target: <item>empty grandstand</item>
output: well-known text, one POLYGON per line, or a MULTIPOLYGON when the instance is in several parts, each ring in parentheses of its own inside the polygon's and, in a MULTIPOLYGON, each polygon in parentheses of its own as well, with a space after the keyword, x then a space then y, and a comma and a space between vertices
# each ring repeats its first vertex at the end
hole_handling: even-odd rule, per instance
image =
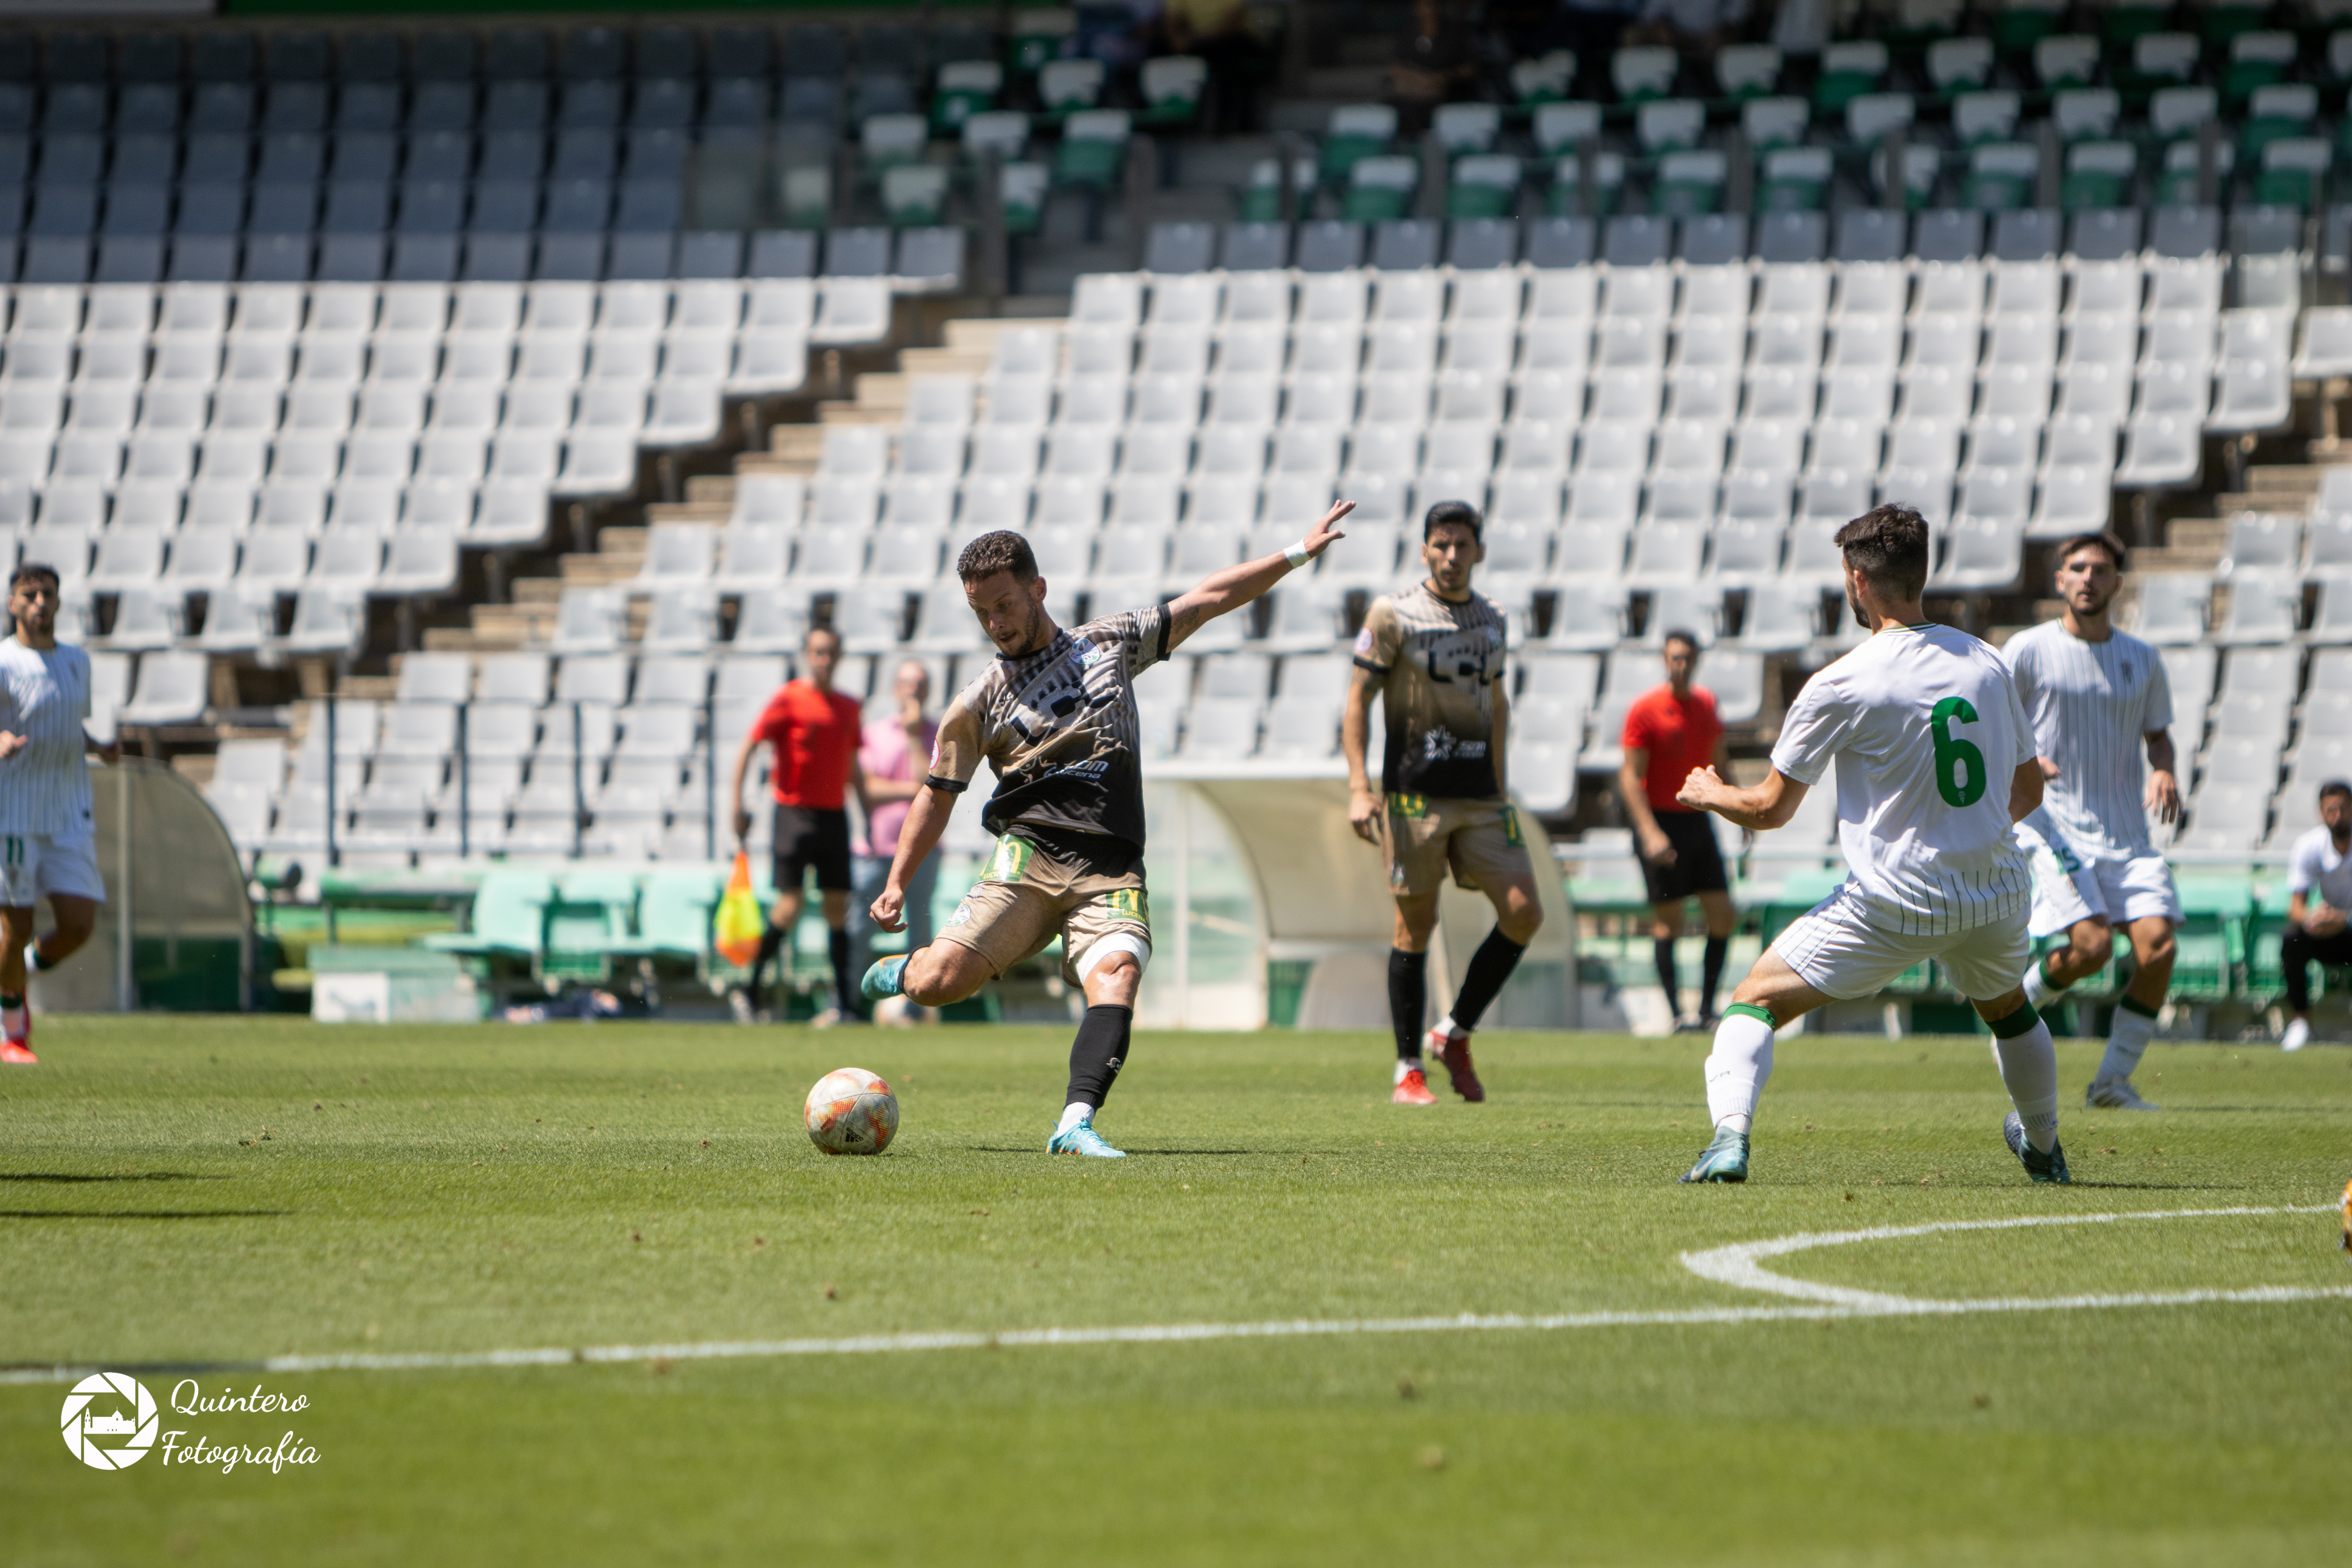
MULTIPOLYGON (((2352 206, 2333 204, 2352 7, 1898 4, 1757 14, 1728 44, 1643 23, 1615 39, 1544 12, 1464 14, 1437 71, 1402 7, 1259 6, 1219 40, 1090 10, 813 15, 789 23, 63 26, 0 35, 0 522, 12 558, 55 564, 114 723, 198 775, 247 856, 397 868, 581 856, 701 863, 730 847, 714 824, 713 774, 816 620, 845 634, 850 690, 887 692, 889 660, 922 658, 944 691, 986 656, 950 568, 962 540, 993 527, 1029 534, 1064 616, 1146 600, 1294 534, 1336 492, 1359 503, 1349 543, 1145 685, 1152 745, 1192 759, 1330 765, 1349 639, 1368 599, 1412 574, 1412 519, 1434 499, 1470 499, 1490 518, 1483 587, 1507 608, 1517 660, 1513 786, 1585 852, 1594 887, 1625 871, 1601 772, 1666 628, 1691 629, 1742 749, 1755 755, 1797 684, 1853 641, 1828 536, 1878 500, 1919 506, 1940 537, 1931 603, 1991 637, 2037 617, 2049 541, 2112 524, 2134 542, 2137 630, 2166 647, 2194 773, 2177 858, 2234 873, 2276 862, 2352 746, 2352 485, 2337 485, 2336 408, 2352 375, 2352 206)), ((1834 863, 1830 823, 1810 816, 1745 862, 1761 887, 1834 863)))

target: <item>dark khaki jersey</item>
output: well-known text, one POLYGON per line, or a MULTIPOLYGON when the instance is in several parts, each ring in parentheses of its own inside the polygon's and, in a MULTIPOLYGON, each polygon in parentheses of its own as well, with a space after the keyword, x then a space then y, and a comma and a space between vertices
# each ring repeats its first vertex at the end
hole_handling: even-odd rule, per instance
POLYGON ((1143 850, 1145 825, 1139 767, 1139 722, 1131 685, 1136 675, 1167 658, 1171 623, 1165 605, 1101 617, 1073 629, 1059 630, 1045 647, 1018 659, 1000 656, 950 703, 939 728, 929 783, 960 792, 985 757, 999 781, 982 819, 988 831, 1002 836, 1015 823, 1111 837, 1143 850))
POLYGON ((1381 777, 1383 792, 1481 800, 1499 794, 1491 748, 1494 712, 1493 686, 1504 676, 1506 619, 1491 602, 1475 593, 1458 605, 1437 595, 1425 581, 1404 592, 1374 599, 1354 646, 1354 664, 1380 679, 1384 697, 1385 746, 1381 777))

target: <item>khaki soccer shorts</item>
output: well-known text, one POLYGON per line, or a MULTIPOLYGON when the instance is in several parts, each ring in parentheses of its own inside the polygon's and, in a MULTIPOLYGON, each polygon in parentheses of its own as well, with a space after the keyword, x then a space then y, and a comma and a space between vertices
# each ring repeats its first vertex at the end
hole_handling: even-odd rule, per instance
POLYGON ((1380 837, 1392 894, 1417 897, 1438 892, 1449 869, 1459 888, 1477 891, 1485 879, 1534 875, 1515 808, 1503 799, 1444 799, 1391 792, 1387 796, 1380 837))
POLYGON ((1064 941, 1063 977, 1074 989, 1084 986, 1078 963, 1103 939, 1123 934, 1143 943, 1147 963, 1150 939, 1147 893, 1141 874, 1112 877, 1086 874, 1060 861, 1029 840, 1003 836, 986 868, 936 937, 979 952, 997 975, 1046 949, 1057 935, 1064 941))

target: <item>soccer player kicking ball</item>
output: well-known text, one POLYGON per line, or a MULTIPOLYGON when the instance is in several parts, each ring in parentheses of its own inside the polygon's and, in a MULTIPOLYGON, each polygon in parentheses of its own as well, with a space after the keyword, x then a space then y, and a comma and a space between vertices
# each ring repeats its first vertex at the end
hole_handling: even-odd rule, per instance
POLYGON ((1471 1103, 1486 1099, 1471 1058, 1469 1037, 1542 922, 1532 866, 1503 781, 1507 718, 1504 615, 1470 586, 1473 569, 1484 558, 1481 518, 1466 502, 1446 501, 1429 508, 1421 553, 1428 575, 1408 592, 1373 599, 1354 647, 1354 673, 1341 732, 1350 779, 1349 823, 1358 835, 1382 848, 1396 907, 1387 985, 1396 1048, 1392 1100, 1400 1104, 1434 1104, 1422 1059, 1428 947, 1447 869, 1465 890, 1485 890, 1496 910, 1496 926, 1470 959, 1448 1015, 1427 1031, 1428 1047, 1447 1069, 1455 1092, 1471 1103), (1372 788, 1367 760, 1370 708, 1376 695, 1384 700, 1385 744, 1379 795, 1372 788))
POLYGON ((1065 1112, 1047 1143, 1048 1152, 1123 1158, 1091 1125, 1127 1056, 1135 999, 1151 947, 1144 875, 1145 824, 1133 680, 1213 618, 1246 605, 1344 536, 1335 527, 1353 506, 1339 500, 1289 551, 1214 573, 1172 602, 1097 618, 1070 630, 1057 627, 1045 608, 1047 588, 1027 541, 1015 531, 995 531, 971 542, 957 563, 968 601, 999 654, 995 663, 955 697, 941 718, 929 772, 902 826, 887 882, 870 910, 880 930, 900 931, 908 889, 984 758, 998 780, 982 819, 999 845, 979 879, 929 946, 875 963, 861 984, 869 1000, 899 994, 930 1008, 958 1002, 1061 937, 1065 981, 1082 990, 1088 1005, 1071 1050, 1065 1112))
POLYGON ((1839 531, 1849 605, 1872 634, 1860 647, 1813 676, 1790 707, 1762 784, 1734 788, 1708 766, 1690 773, 1680 799, 1757 832, 1784 826, 1834 758, 1841 845, 1852 873, 1848 881, 1781 933, 1742 982, 1717 1032, 1705 1074, 1715 1137, 1682 1182, 1745 1182, 1753 1114, 1771 1068, 1775 1029, 1829 1001, 1866 998, 1919 962, 1935 959, 1990 1026, 1998 1066, 2015 1108, 2004 1125, 2004 1139, 2036 1184, 2070 1181, 2057 1136, 2056 1062, 2052 1037, 2016 982, 2028 965, 2030 874, 2011 826, 2039 805, 2043 782, 2023 708, 2000 655, 1973 636, 1926 621, 1920 601, 1929 565, 1930 532, 1918 512, 1880 505, 1839 531))
POLYGON ((31 1064, 38 1060, 31 1047, 26 970, 52 970, 87 942, 106 893, 94 852, 95 825, 86 753, 94 752, 110 765, 119 758, 119 746, 92 742, 83 725, 90 711, 90 667, 86 652, 54 639, 60 579, 50 567, 27 562, 12 574, 7 607, 16 633, 0 646, 0 1063, 31 1064), (58 922, 53 930, 35 942, 36 905, 46 895, 58 922))
MULTIPOLYGON (((2181 814, 2169 729, 2173 717, 2168 679, 2156 648, 2113 628, 2108 611, 2122 584, 2126 546, 2110 534, 2086 534, 2057 547, 2056 589, 2064 606, 2062 617, 2020 633, 2003 647, 2048 774, 2047 815, 2098 884, 2097 914, 2127 932, 2137 968, 2114 1013, 2106 1051, 2085 1094, 2086 1106, 2120 1110, 2152 1110, 2129 1081, 2150 1039, 2169 986, 2182 911, 2168 867, 2149 840, 2148 813, 2169 824, 2181 814)), ((2037 1006, 2105 963, 2110 943, 2079 931, 2067 948, 2033 965, 2026 975, 2025 994, 2037 1006)))

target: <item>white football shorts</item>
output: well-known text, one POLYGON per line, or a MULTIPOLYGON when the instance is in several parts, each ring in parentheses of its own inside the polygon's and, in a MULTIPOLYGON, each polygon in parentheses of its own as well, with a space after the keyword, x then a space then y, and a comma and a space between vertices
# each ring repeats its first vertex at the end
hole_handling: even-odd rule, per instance
POLYGON ((2183 912, 2168 865, 2161 856, 2151 855, 2119 860, 2093 860, 2088 865, 2099 882, 2105 910, 2116 927, 2145 918, 2161 916, 2177 926, 2183 921, 2183 912))
POLYGON ((2082 920, 2106 915, 2105 896, 2095 869, 2063 839, 2053 844, 2022 820, 2015 827, 2016 837, 2028 854, 2032 881, 2032 900, 2029 918, 2029 936, 2036 940, 2068 931, 2082 920))
POLYGON ((1958 933, 1933 936, 1896 934, 1866 923, 1859 899, 1848 896, 1847 884, 1797 920, 1776 938, 1771 947, 1810 986, 1836 1000, 1856 1000, 1874 995, 1916 964, 1931 959, 1942 966, 1950 984, 1970 1000, 1992 1000, 2017 987, 2032 959, 2025 911, 1958 933))
POLYGON ((47 835, 0 835, 0 907, 32 908, 43 896, 58 895, 81 898, 102 903, 106 899, 105 886, 95 857, 94 836, 64 843, 47 835))

